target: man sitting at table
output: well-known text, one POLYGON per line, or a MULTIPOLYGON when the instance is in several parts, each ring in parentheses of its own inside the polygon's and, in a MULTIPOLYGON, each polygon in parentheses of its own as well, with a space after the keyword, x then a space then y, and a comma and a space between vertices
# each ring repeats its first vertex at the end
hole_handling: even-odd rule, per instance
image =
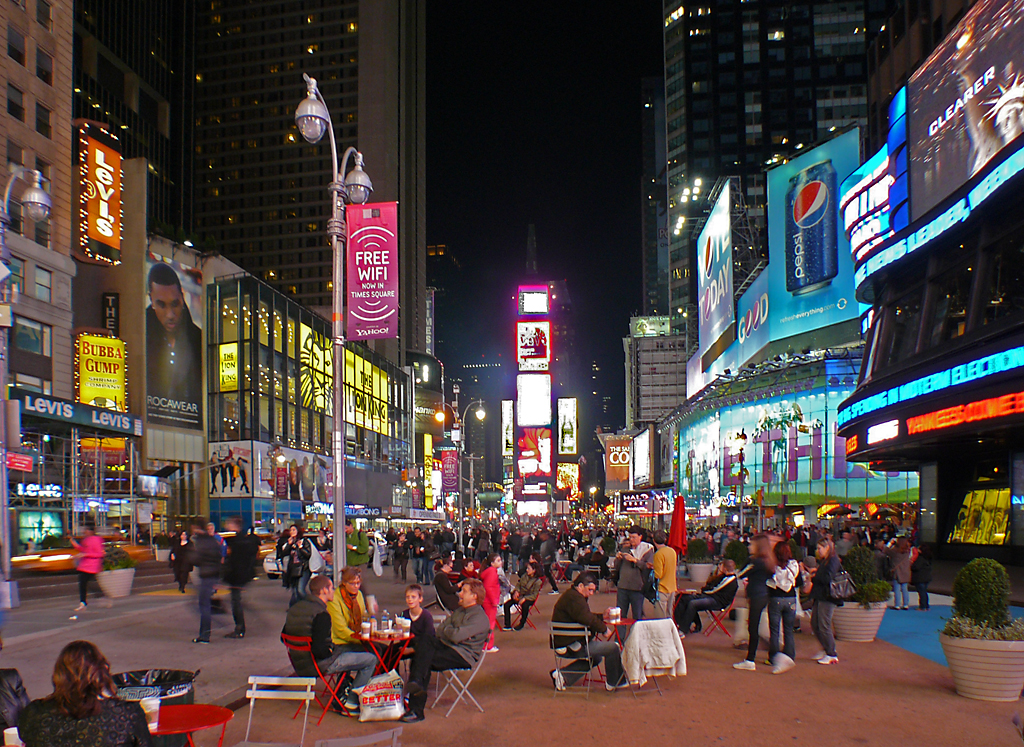
MULTIPOLYGON (((358 710, 359 699, 351 690, 364 686, 373 674, 377 661, 373 654, 364 650, 362 646, 335 645, 332 639, 332 617, 327 608, 335 593, 333 583, 328 576, 314 576, 307 588, 307 595, 289 608, 282 634, 311 638, 312 660, 307 653, 289 650, 289 657, 297 675, 316 677, 312 659, 316 660, 321 672, 325 674, 349 671, 355 672, 355 676, 339 696, 349 710, 358 710)), ((336 702, 332 700, 331 709, 338 710, 336 702)), ((346 568, 345 573, 352 570, 358 569, 346 568)))
POLYGON ((684 635, 691 632, 691 627, 695 626, 696 633, 701 630, 699 611, 726 609, 732 602, 738 590, 738 582, 735 573, 735 562, 727 558, 719 565, 715 575, 710 578, 700 592, 688 591, 680 592, 673 616, 676 625, 684 635))
POLYGON ((581 659, 561 669, 554 669, 549 673, 556 689, 562 690, 578 681, 604 659, 606 667, 606 688, 610 691, 628 687, 622 668, 619 646, 610 639, 614 636, 614 628, 606 624, 602 617, 589 609, 588 599, 596 592, 598 580, 594 574, 585 571, 578 575, 571 586, 556 601, 552 615, 552 623, 577 623, 586 626, 592 636, 589 642, 589 660, 585 660, 587 655, 582 643, 578 638, 555 637, 553 644, 558 654, 581 659), (595 640, 599 634, 605 634, 606 641, 595 640))
POLYGON ((490 622, 481 605, 486 595, 483 585, 477 578, 463 581, 459 593, 459 607, 440 626, 435 637, 426 637, 417 641, 416 649, 411 662, 406 690, 408 697, 408 710, 402 718, 403 722, 417 722, 423 720, 432 671, 441 671, 471 668, 478 662, 491 631, 490 622))

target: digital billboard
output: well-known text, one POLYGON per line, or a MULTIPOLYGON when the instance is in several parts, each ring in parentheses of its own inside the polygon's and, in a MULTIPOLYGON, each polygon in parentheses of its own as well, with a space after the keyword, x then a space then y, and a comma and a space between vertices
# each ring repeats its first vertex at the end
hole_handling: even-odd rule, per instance
POLYGON ((250 497, 254 495, 252 474, 253 466, 253 441, 230 441, 228 442, 214 442, 209 444, 209 460, 207 466, 209 477, 209 495, 213 498, 240 497, 250 497))
POLYGON ((883 147, 842 182, 840 192, 840 208, 842 219, 842 228, 848 238, 852 255, 855 263, 860 261, 875 247, 891 235, 889 191, 895 180, 889 169, 890 164, 887 145, 883 147))
POLYGON ((532 426, 550 426, 552 419, 551 396, 551 378, 550 374, 527 373, 517 375, 517 400, 516 405, 517 425, 521 427, 532 426))
POLYGON ((578 499, 581 493, 579 483, 579 465, 575 463, 561 463, 557 465, 555 487, 561 491, 565 491, 566 495, 571 499, 578 499))
POLYGON ((650 483, 651 475, 651 431, 647 428, 632 439, 631 450, 631 488, 644 487, 650 483))
POLYGON ((538 286, 520 286, 518 290, 518 307, 520 315, 547 315, 550 311, 549 287, 545 285, 538 286))
POLYGON ((577 434, 578 430, 577 409, 577 398, 558 398, 556 407, 557 417, 558 454, 562 456, 575 455, 578 450, 577 434))
POLYGON ((520 371, 549 371, 551 357, 550 340, 550 321, 519 321, 517 325, 517 350, 518 366, 520 371))
POLYGON ((629 489, 630 469, 631 437, 627 435, 608 435, 603 438, 605 450, 605 492, 610 493, 629 489))
POLYGON ((667 316, 649 316, 645 317, 632 317, 630 320, 630 336, 635 338, 642 337, 667 336, 671 334, 671 318, 667 316))
POLYGON ((549 482, 552 475, 552 436, 550 428, 523 428, 518 441, 518 451, 517 464, 519 476, 525 485, 530 484, 537 484, 549 482))
POLYGON ((126 360, 125 343, 118 338, 86 333, 77 335, 76 344, 76 370, 78 401, 87 404, 102 408, 126 411, 126 360))
POLYGON ((910 78, 907 88, 911 220, 916 221, 976 174, 1000 151, 1024 132, 1024 0, 982 0, 975 5, 910 78))
POLYGON ((699 325, 699 349, 705 369, 734 338, 733 272, 730 206, 730 189, 728 181, 724 187, 697 239, 699 325))
POLYGON ((347 232, 348 236, 346 249, 347 259, 346 287, 347 295, 347 338, 357 340, 395 338, 398 334, 399 283, 398 267, 397 202, 359 205, 348 205, 346 209, 347 232))
POLYGON ((853 262, 845 232, 839 230, 839 184, 860 166, 859 130, 853 129, 769 171, 767 176, 769 252, 770 339, 774 341, 859 317, 859 309, 854 296, 853 262))
POLYGON ((509 457, 513 456, 515 443, 514 434, 514 405, 512 400, 501 400, 501 407, 502 450, 502 457, 509 457))
POLYGON ((145 289, 149 304, 145 311, 146 347, 146 417, 149 423, 199 430, 203 429, 203 364, 202 360, 203 282, 201 270, 147 251, 145 289))

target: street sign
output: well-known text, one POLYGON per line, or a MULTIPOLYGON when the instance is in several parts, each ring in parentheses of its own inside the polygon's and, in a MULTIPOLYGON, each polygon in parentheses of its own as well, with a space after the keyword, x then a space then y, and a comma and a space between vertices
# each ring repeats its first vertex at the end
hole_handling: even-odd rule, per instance
POLYGON ((21 454, 8 451, 6 457, 7 467, 9 470, 28 471, 32 471, 34 467, 34 459, 32 455, 21 454))

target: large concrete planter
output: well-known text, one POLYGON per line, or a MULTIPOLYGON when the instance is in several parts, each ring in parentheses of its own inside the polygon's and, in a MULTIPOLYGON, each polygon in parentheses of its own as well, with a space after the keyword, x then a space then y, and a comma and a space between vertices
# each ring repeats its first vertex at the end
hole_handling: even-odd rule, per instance
POLYGON ((158 547, 155 551, 155 556, 157 561, 162 562, 168 562, 170 557, 170 548, 163 549, 158 547))
POLYGON ((101 589, 106 597, 117 598, 125 597, 130 595, 135 572, 135 568, 127 568, 108 571, 103 571, 97 574, 97 580, 101 589))
POLYGON ((703 586, 715 568, 715 564, 711 563, 688 563, 687 567, 690 580, 698 585, 703 586))
POLYGON ((886 602, 872 603, 868 609, 856 602, 846 602, 844 605, 835 609, 832 618, 836 640, 852 642, 870 642, 874 640, 886 610, 886 602))
POLYGON ((979 700, 1013 702, 1018 700, 1024 687, 1024 641, 1002 641, 955 638, 940 633, 940 641, 955 683, 957 693, 962 696, 979 700))

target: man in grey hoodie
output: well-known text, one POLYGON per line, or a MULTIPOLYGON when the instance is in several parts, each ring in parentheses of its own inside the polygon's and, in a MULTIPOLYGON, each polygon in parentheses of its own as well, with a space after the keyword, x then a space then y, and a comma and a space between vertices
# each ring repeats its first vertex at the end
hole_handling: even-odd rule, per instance
POLYGON ((616 605, 620 607, 624 618, 632 618, 639 621, 643 619, 644 611, 644 601, 643 590, 645 581, 653 565, 654 547, 642 539, 642 528, 634 526, 627 531, 627 542, 616 555, 618 579, 617 584, 616 605), (632 606, 633 614, 628 613, 632 606))

